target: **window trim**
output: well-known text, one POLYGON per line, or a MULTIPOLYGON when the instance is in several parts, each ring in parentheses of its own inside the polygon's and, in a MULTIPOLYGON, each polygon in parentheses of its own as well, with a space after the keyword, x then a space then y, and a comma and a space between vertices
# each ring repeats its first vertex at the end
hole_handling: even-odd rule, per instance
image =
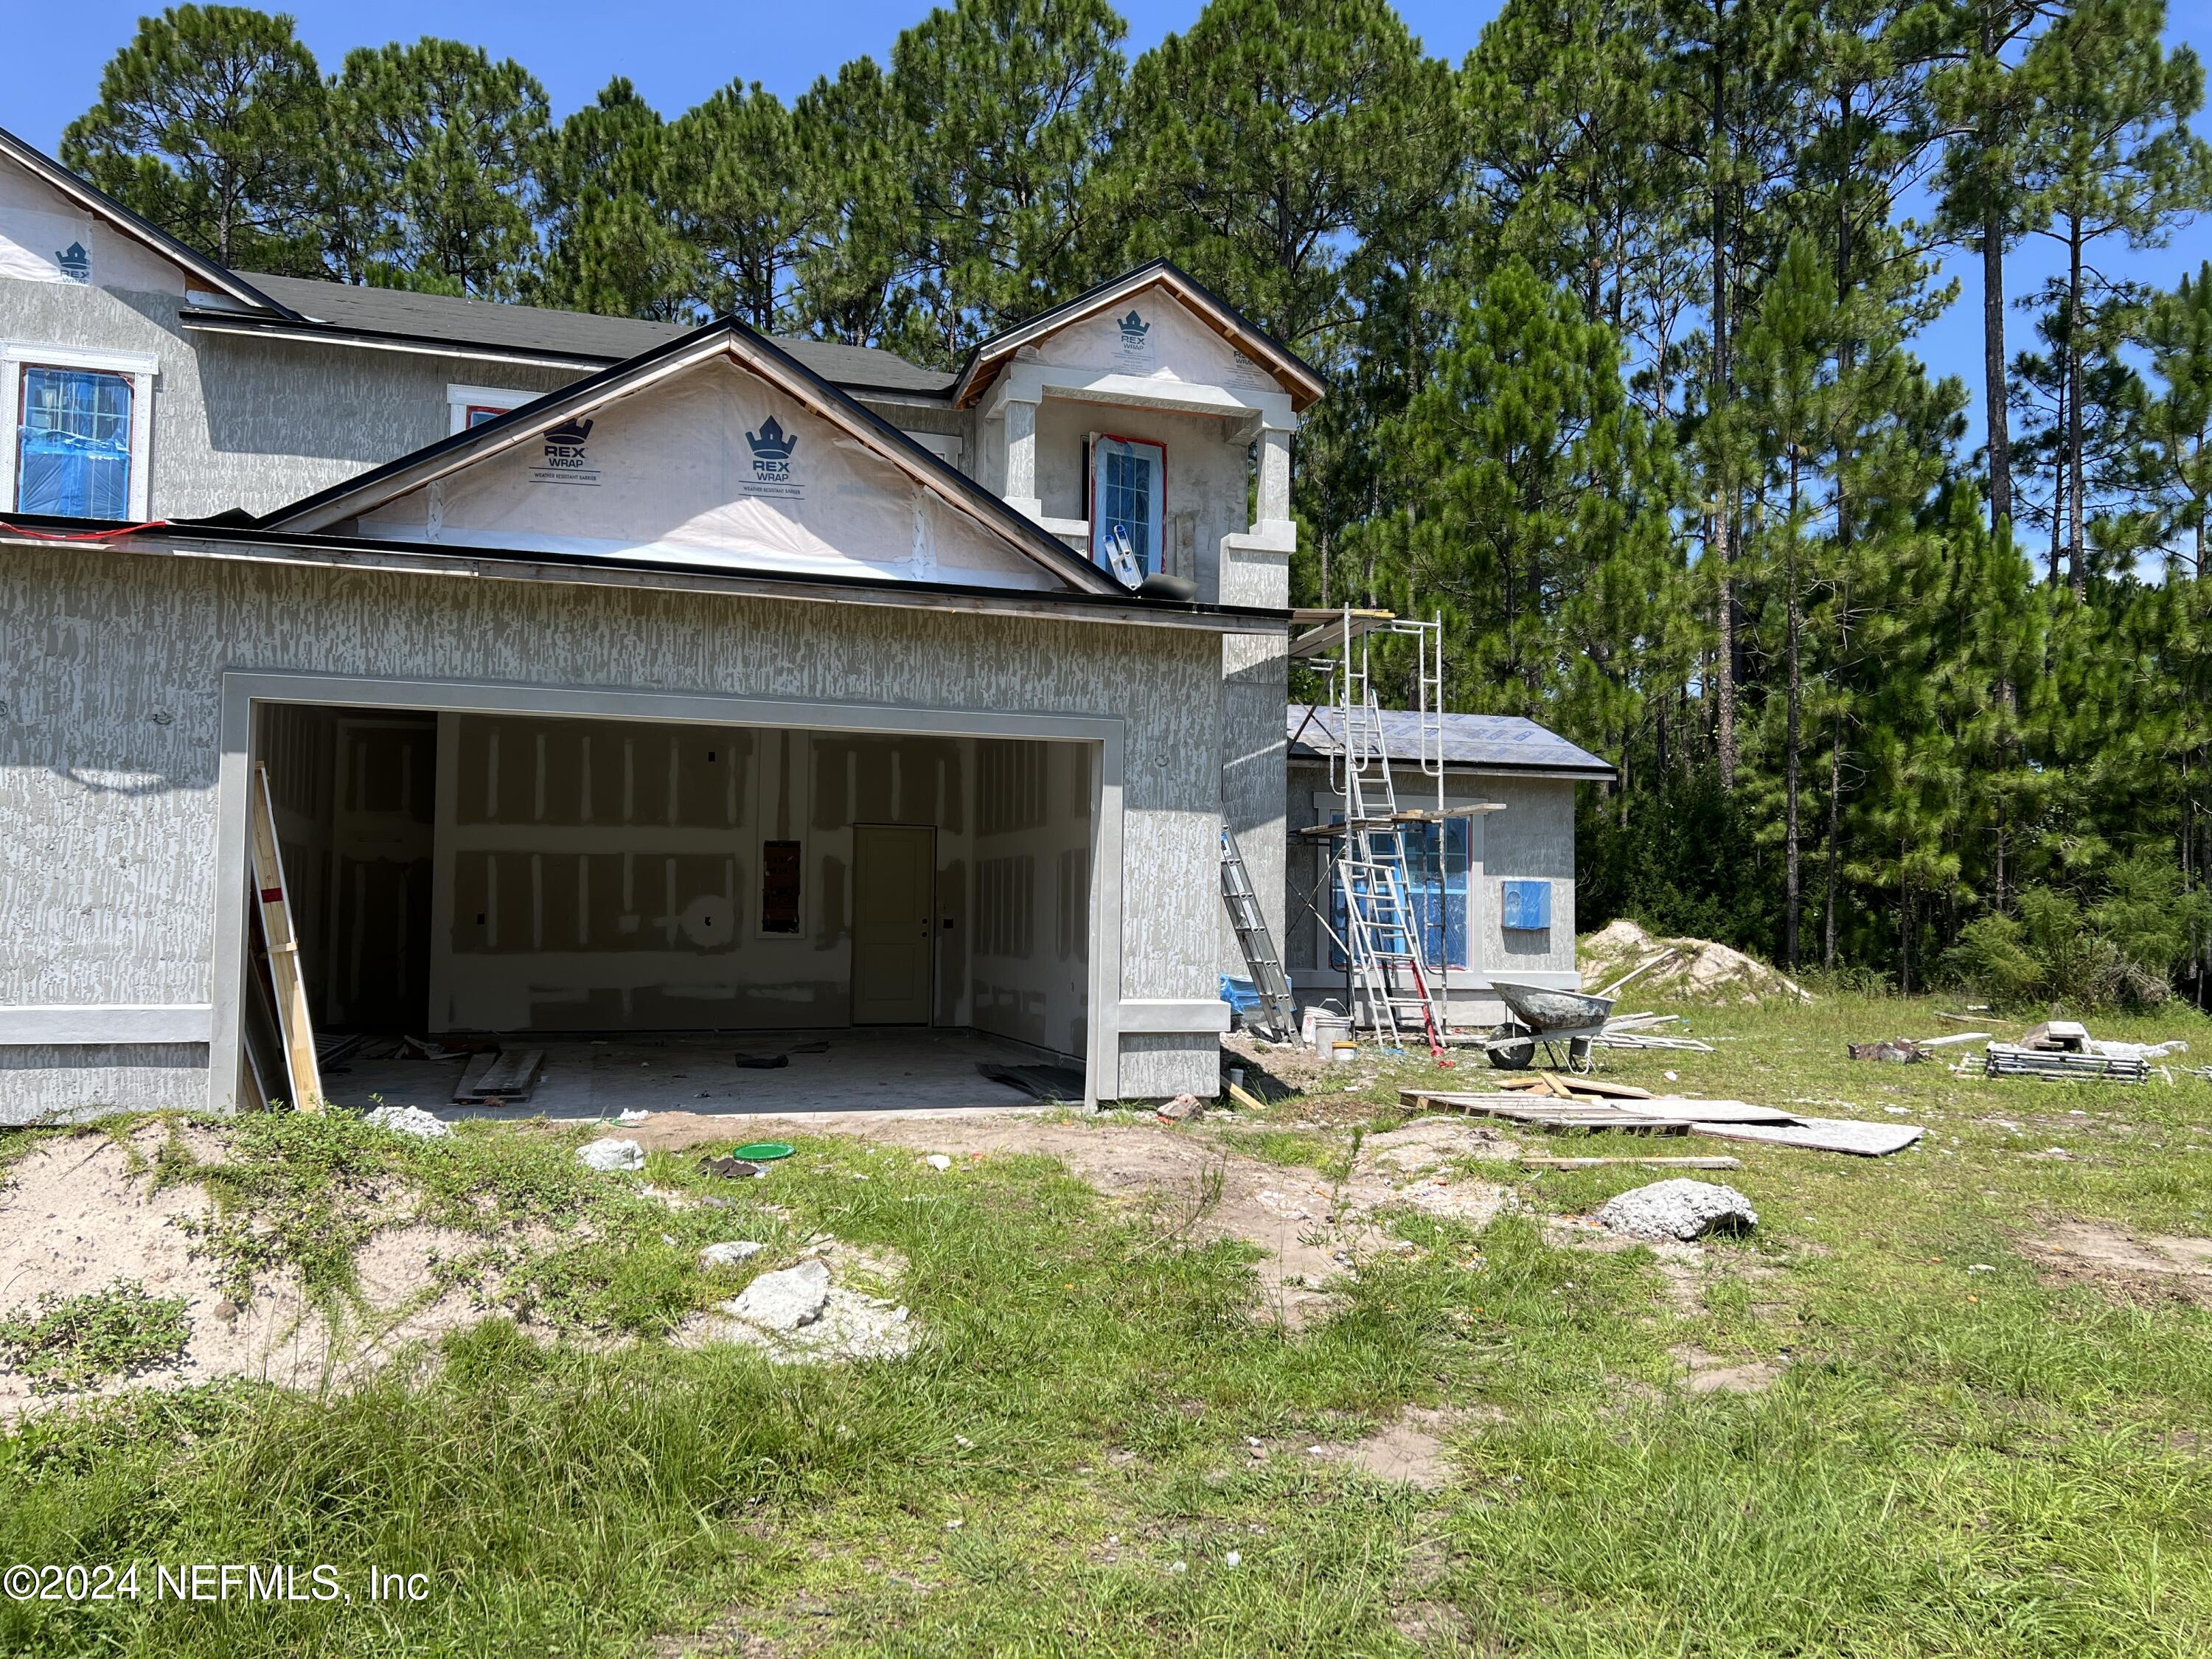
POLYGON ((29 367, 115 374, 130 380, 132 398, 130 447, 130 478, 126 518, 140 524, 150 520, 150 480, 153 402, 159 370, 159 359, 150 355, 9 340, 0 342, 0 512, 17 513, 17 472, 23 369, 29 367))
POLYGON ((1158 478, 1152 504, 1151 544, 1147 576, 1166 568, 1164 540, 1168 517, 1166 511, 1169 472, 1167 445, 1160 440, 1103 432, 1086 433, 1084 444, 1085 506, 1089 526, 1088 550, 1091 563, 1110 573, 1112 565, 1103 551, 1100 540, 1104 525, 1098 501, 1103 471, 1097 465, 1097 445, 1112 441, 1153 452, 1157 459, 1158 478))
POLYGON ((474 409, 494 410, 502 414, 544 395, 541 392, 513 388, 448 383, 447 391, 449 415, 449 435, 468 429, 468 414, 474 409))

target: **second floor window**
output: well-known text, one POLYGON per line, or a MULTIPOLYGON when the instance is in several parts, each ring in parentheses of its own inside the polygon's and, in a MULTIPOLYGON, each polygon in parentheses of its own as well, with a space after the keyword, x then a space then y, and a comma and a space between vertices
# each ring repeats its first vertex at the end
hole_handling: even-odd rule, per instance
POLYGON ((1112 552, 1125 535, 1140 572, 1148 575, 1159 571, 1166 464, 1163 445, 1103 435, 1093 440, 1091 459, 1091 499, 1090 505, 1093 562, 1110 570, 1112 552))
POLYGON ((24 363, 21 371, 14 509, 23 513, 106 519, 131 517, 134 387, 131 377, 121 374, 24 363))

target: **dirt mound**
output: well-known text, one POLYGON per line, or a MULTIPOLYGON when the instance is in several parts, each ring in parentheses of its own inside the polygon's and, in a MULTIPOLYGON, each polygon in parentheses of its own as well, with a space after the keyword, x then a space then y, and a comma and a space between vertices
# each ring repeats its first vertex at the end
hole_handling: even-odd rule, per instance
MULTIPOLYGON (((382 1368, 415 1341, 432 1340, 484 1316, 467 1287, 441 1283, 436 1266, 483 1248, 483 1241, 422 1225, 404 1224, 376 1235, 358 1258, 360 1303, 337 1329, 290 1273, 260 1275, 245 1306, 232 1301, 218 1281, 216 1264, 196 1253, 185 1224, 208 1214, 212 1202, 202 1188, 185 1182, 156 1189, 145 1164, 159 1149, 167 1131, 153 1127, 138 1131, 130 1147, 102 1133, 86 1133, 45 1141, 0 1174, 0 1313, 27 1314, 44 1296, 74 1298, 136 1280, 153 1297, 181 1302, 190 1337, 177 1360, 87 1391, 107 1396, 131 1388, 172 1389, 221 1379, 251 1378, 302 1389, 343 1384, 382 1368)), ((0 1363, 0 1423, 83 1396, 64 1393, 34 1395, 27 1377, 0 1363)), ((219 1152, 220 1142, 202 1132, 199 1152, 219 1152)))
POLYGON ((1812 1001, 1810 994, 1775 969, 1750 956, 1715 942, 1689 937, 1663 938, 1652 935, 1632 921, 1620 919, 1580 941, 1578 951, 1583 984, 1593 991, 1601 990, 1663 951, 1667 957, 1637 975, 1622 994, 1635 1000, 1755 1004, 1784 999, 1812 1001))

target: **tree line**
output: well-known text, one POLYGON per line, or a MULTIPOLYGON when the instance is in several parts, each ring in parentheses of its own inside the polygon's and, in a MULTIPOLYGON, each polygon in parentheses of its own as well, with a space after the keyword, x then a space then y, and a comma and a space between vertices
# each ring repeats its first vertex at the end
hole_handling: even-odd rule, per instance
POLYGON ((2017 1000, 2212 995, 2212 582, 2205 547, 2212 487, 2212 263, 2166 293, 2110 274, 2119 252, 2162 245, 2212 203, 2212 149, 2190 130, 2204 82, 2195 54, 2163 46, 2163 0, 1510 0, 1458 66, 1427 56, 1386 0, 1211 0, 1189 29, 1133 58, 1108 0, 959 0, 787 102, 741 79, 669 119, 620 79, 561 122, 526 69, 449 40, 356 49, 326 76, 281 15, 188 5, 143 21, 64 143, 68 162, 176 234, 237 267, 669 319, 732 313, 764 330, 884 347, 933 364, 1146 258, 1168 255, 1329 374, 1335 389, 1300 440, 1300 601, 1443 609, 1453 708, 1529 714, 1617 763, 1620 781, 1583 807, 1582 919, 1622 914, 1907 990, 1955 977, 2017 1000), (1956 255, 1979 277, 1979 379, 1932 376, 1914 342, 1959 296, 1942 264, 1956 255), (2019 293, 2008 280, 2029 244, 2051 250, 2058 275, 2019 293))

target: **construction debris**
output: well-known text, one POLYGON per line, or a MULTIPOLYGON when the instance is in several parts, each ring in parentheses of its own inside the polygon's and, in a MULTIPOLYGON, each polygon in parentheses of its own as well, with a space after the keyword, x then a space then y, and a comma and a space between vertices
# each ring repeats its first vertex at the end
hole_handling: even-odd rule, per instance
POLYGON ((1157 1115, 1164 1121, 1181 1122, 1198 1115, 1202 1109, 1201 1103, 1194 1094, 1183 1093, 1157 1108, 1157 1115))
POLYGON ((1649 1012, 1607 1018, 1602 1030, 1591 1039, 1594 1046, 1623 1049, 1667 1049, 1692 1052, 1714 1052, 1712 1045, 1698 1039, 1665 1034, 1657 1028, 1682 1019, 1680 1015, 1658 1015, 1649 1012))
POLYGON ((1691 1133, 1864 1156, 1883 1156, 1903 1149, 1920 1139, 1925 1131, 1917 1126, 1800 1117, 1784 1110, 1740 1102, 1653 1096, 1616 1084, 1598 1084, 1589 1079, 1537 1072, 1493 1093, 1480 1094, 1402 1089, 1401 1105, 1409 1112, 1437 1110, 1498 1118, 1554 1133, 1588 1132, 1604 1129, 1665 1134, 1691 1133))
POLYGON ((604 1138, 579 1147, 575 1154, 578 1161, 589 1169, 604 1172, 636 1171, 644 1166, 645 1152, 639 1142, 628 1139, 604 1138))
POLYGON ((477 1054, 465 1067, 453 1097, 454 1104, 500 1106, 527 1101, 545 1062, 543 1049, 534 1049, 488 1052, 477 1054))
POLYGON ((1847 1055, 1853 1060, 1869 1060, 1914 1064, 1931 1059, 1935 1048, 1989 1039, 1992 1034, 1986 1031, 1974 1031, 1918 1039, 1895 1038, 1865 1043, 1847 1043, 1847 1055))
POLYGON ((1689 937, 1658 939, 1627 919, 1620 919, 1580 942, 1586 979, 1623 983, 1632 970, 1648 990, 1672 999, 1693 1001, 1758 1003, 1785 998, 1810 1003, 1812 996, 1783 974, 1751 957, 1716 942, 1689 937))
POLYGON ((1919 1126, 1849 1120, 1802 1118, 1787 1124, 1731 1122, 1698 1122, 1693 1131, 1717 1139, 1760 1142, 1797 1148, 1868 1157, 1886 1156, 1907 1148, 1923 1137, 1926 1131, 1919 1126))
POLYGON ((2144 1083, 2150 1073, 2148 1060, 2143 1058, 2033 1048, 1992 1042, 1988 1046, 1984 1073, 1990 1077, 2034 1077, 2050 1080, 2100 1079, 2131 1083, 2144 1083))
POLYGON ((1758 1217, 1749 1200, 1731 1188, 1678 1177, 1621 1194, 1601 1206, 1593 1218, 1609 1231, 1638 1238, 1692 1241, 1716 1233, 1741 1233, 1756 1227, 1758 1217))
POLYGON ((453 1132, 450 1126, 427 1110, 410 1106, 381 1106, 366 1114, 364 1121, 370 1126, 421 1139, 434 1139, 450 1136, 453 1132))
POLYGON ((1741 1168, 1741 1159, 1723 1156, 1578 1157, 1554 1157, 1524 1154, 1519 1160, 1522 1168, 1537 1170, 1575 1170, 1614 1166, 1685 1168, 1708 1170, 1731 1170, 1741 1168))

